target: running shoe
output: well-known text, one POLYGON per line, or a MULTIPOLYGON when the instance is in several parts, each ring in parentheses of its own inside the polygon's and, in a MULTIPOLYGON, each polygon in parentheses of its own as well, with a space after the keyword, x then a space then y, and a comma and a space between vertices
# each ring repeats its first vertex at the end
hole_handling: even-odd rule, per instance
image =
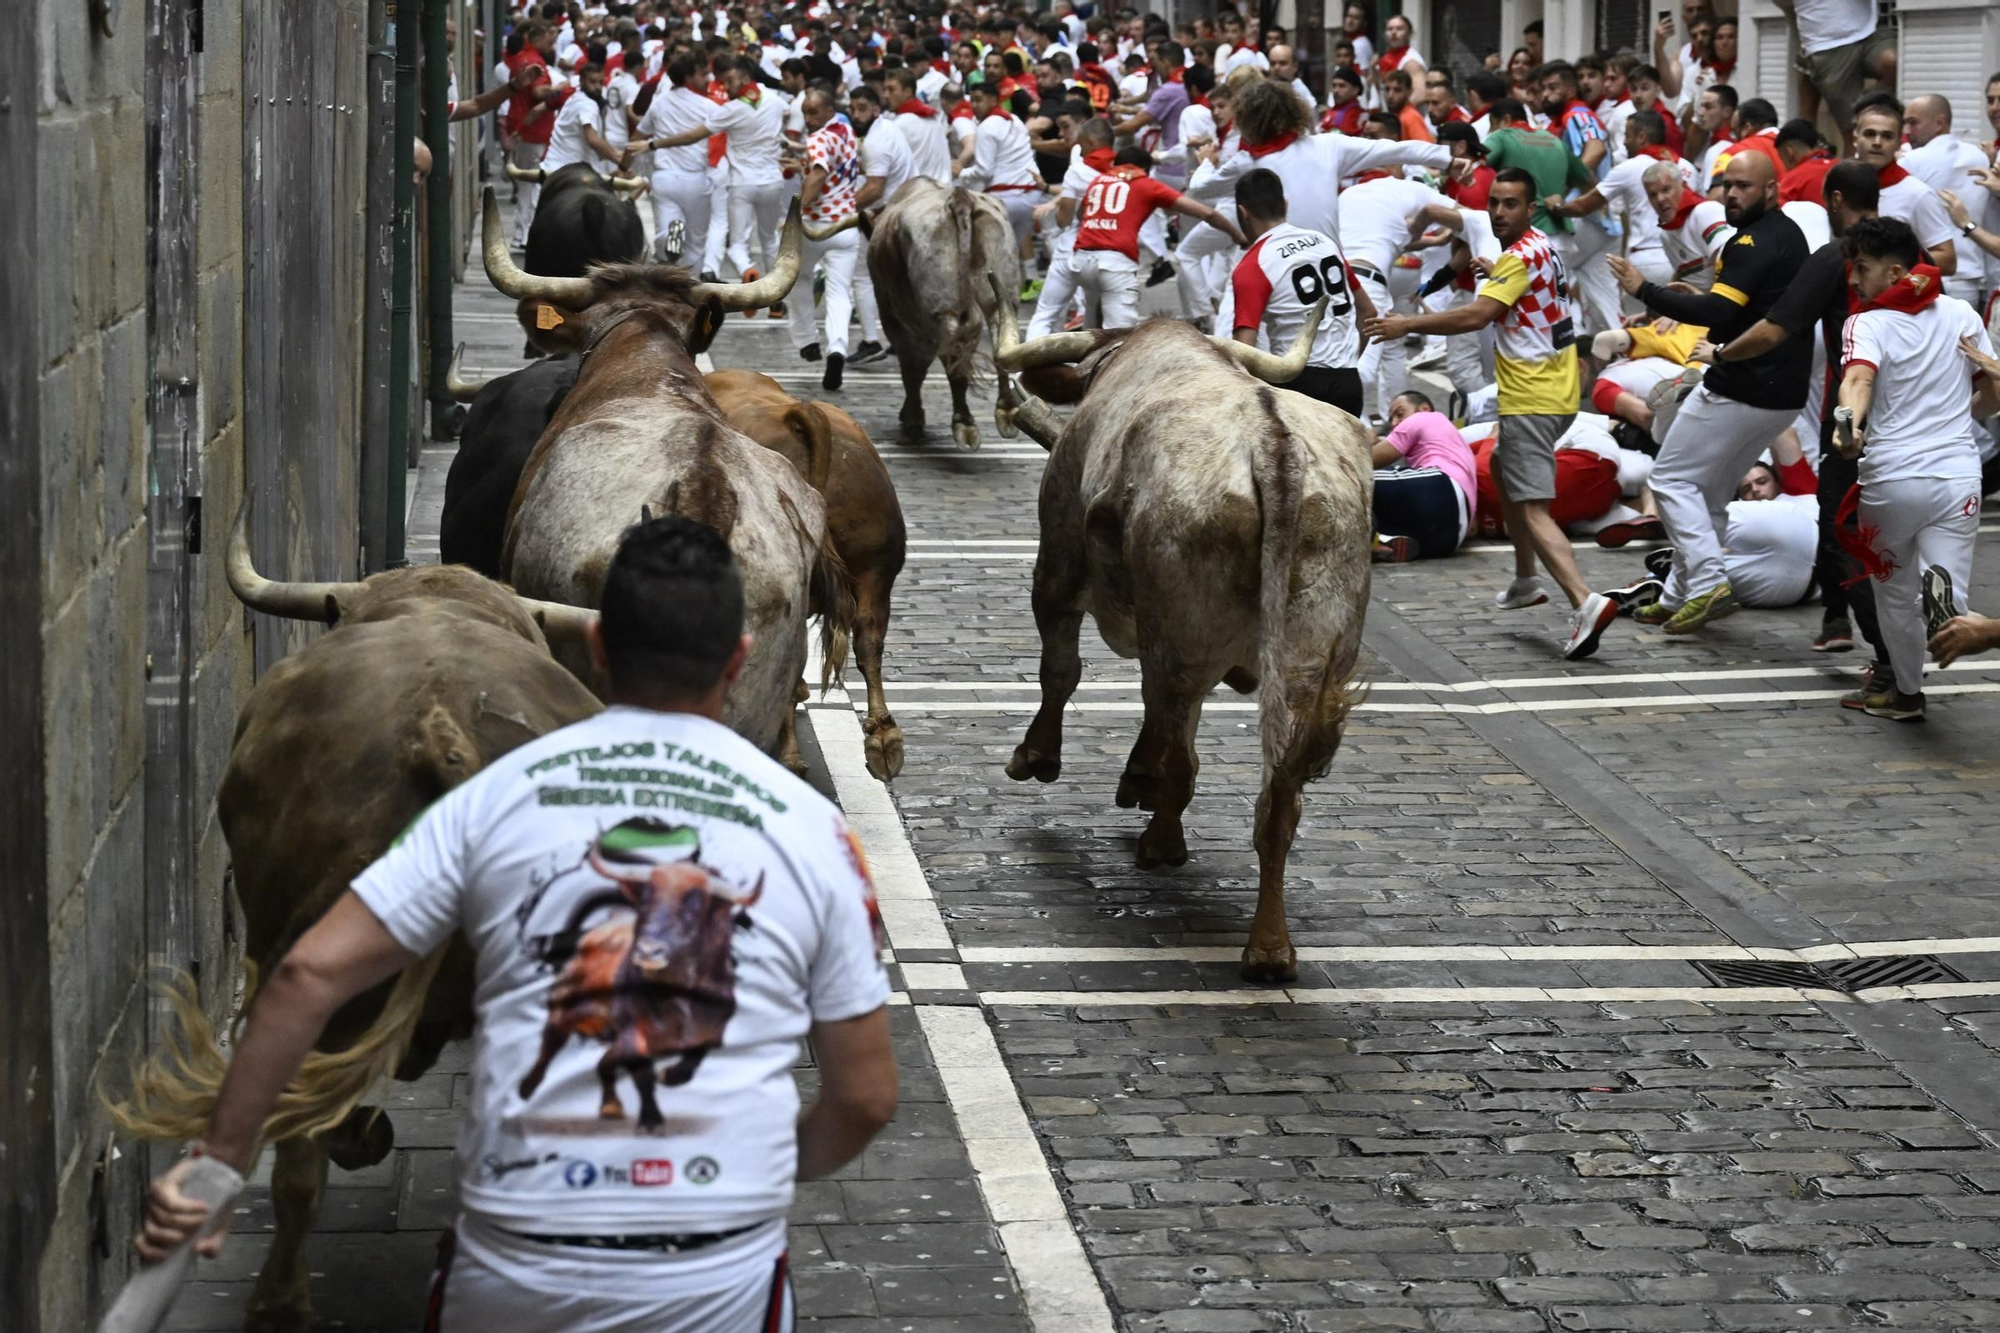
POLYGON ((1725 582, 1704 593, 1686 600, 1681 607, 1663 626, 1664 632, 1671 635, 1692 634, 1707 624, 1735 613, 1740 608, 1729 584, 1725 582))
POLYGON ((1170 280, 1174 277, 1174 269, 1168 260, 1163 258, 1156 261, 1153 265, 1144 284, 1148 288, 1156 286, 1170 280))
POLYGON ((1922 599, 1927 639, 1936 636, 1946 623, 1960 614, 1956 602, 1952 579, 1943 566, 1933 565, 1924 570, 1921 579, 1922 599))
POLYGON ((1635 540, 1662 541, 1666 539, 1666 531, 1659 517, 1647 515, 1632 520, 1610 523, 1596 533, 1597 544, 1601 547, 1613 549, 1621 548, 1635 540))
POLYGON ((844 363, 846 359, 842 353, 832 352, 826 356, 822 386, 824 390, 837 391, 842 385, 844 363))
POLYGON ((1417 557, 1416 543, 1406 535, 1387 536, 1377 533, 1372 548, 1372 561, 1378 563, 1406 563, 1417 557))
POLYGON ((1609 590, 1603 594, 1616 604, 1621 615, 1630 614, 1639 607, 1652 605, 1659 600, 1664 590, 1664 584, 1659 578, 1647 577, 1620 588, 1609 590))
POLYGON ((1847 652, 1855 647, 1850 623, 1846 618, 1831 618, 1824 621, 1820 631, 1813 641, 1812 648, 1814 652, 1847 652))
POLYGON ((1496 595, 1494 601, 1497 609, 1506 610, 1522 609, 1546 603, 1549 599, 1545 588, 1538 576, 1531 575, 1524 578, 1515 578, 1507 589, 1496 595))
POLYGON ((1618 617, 1621 608, 1609 596, 1593 592, 1577 610, 1572 618, 1569 635, 1561 653, 1565 659, 1576 660, 1589 657, 1596 651, 1602 634, 1618 617))
POLYGON ((1024 280, 1019 291, 1019 302, 1028 303, 1037 301, 1044 285, 1044 280, 1038 278, 1024 280))
POLYGON ((661 241, 662 261, 670 264, 678 262, 684 249, 686 233, 684 222, 678 218, 669 223, 661 241))
POLYGON ((799 353, 802 360, 809 362, 821 360, 821 349, 818 343, 814 342, 801 349, 799 353))
POLYGON ((1653 414, 1650 433, 1655 441, 1663 443, 1685 399, 1700 385, 1703 372, 1701 366, 1688 366, 1677 375, 1655 385, 1647 395, 1647 403, 1653 414))
POLYGON ((1923 721, 1925 713, 1925 701, 1923 693, 1905 694, 1892 687, 1881 692, 1867 695, 1861 710, 1871 716, 1897 721, 1923 721))
POLYGON ((1893 690, 1893 668, 1887 662, 1871 661, 1861 669, 1858 688, 1841 697, 1840 701, 1841 707, 1858 711, 1864 709, 1869 698, 1893 690))
POLYGON ((772 304, 768 309, 769 317, 775 320, 788 318, 787 306, 781 301, 772 304))
POLYGON ((699 280, 704 283, 711 284, 720 284, 720 277, 712 270, 703 270, 699 276, 699 280))
POLYGON ((1649 572, 1661 579, 1666 579, 1671 572, 1674 555, 1674 548, 1670 546, 1657 548, 1647 553, 1643 560, 1644 565, 1649 572))
POLYGON ((1662 599, 1636 606, 1630 615, 1635 622, 1650 627, 1657 627, 1668 623, 1678 611, 1678 607, 1669 607, 1662 599))
POLYGON ((880 343, 870 340, 864 340, 857 348, 853 356, 849 359, 848 364, 858 366, 882 359, 887 353, 880 343))

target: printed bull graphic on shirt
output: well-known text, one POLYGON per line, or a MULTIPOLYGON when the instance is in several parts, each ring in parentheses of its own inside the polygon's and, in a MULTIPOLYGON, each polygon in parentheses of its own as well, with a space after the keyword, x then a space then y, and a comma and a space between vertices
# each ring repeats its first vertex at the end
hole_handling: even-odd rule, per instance
POLYGON ((655 1097, 655 1082, 672 1088, 689 1082, 709 1051, 717 1047, 736 1008, 733 934, 752 925, 747 910, 761 898, 763 878, 746 894, 732 893, 713 871, 699 864, 699 840, 694 830, 643 817, 628 820, 603 832, 586 855, 587 865, 618 887, 586 895, 572 910, 565 930, 547 941, 543 958, 560 971, 548 995, 548 1016, 539 1057, 518 1086, 523 1099, 532 1095, 571 1035, 593 1039, 609 1047, 598 1064, 603 1119, 623 1119, 626 1114, 616 1084, 621 1071, 631 1078, 639 1100, 639 1129, 656 1129, 663 1121, 655 1097), (589 916, 609 909, 617 918, 583 930, 589 916))

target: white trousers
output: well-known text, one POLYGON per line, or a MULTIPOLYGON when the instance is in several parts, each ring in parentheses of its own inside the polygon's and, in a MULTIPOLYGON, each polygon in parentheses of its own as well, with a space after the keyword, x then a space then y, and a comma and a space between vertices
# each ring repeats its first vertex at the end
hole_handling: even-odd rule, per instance
MULTIPOLYGON (((1236 249, 1234 241, 1227 234, 1203 221, 1186 229, 1176 253, 1178 258, 1177 285, 1185 314, 1192 319, 1206 318, 1215 314, 1216 288, 1208 262, 1213 256, 1230 254, 1236 249)), ((1221 201, 1216 206, 1218 211, 1233 219, 1235 215, 1233 201, 1221 201)), ((1222 334, 1230 331, 1217 329, 1222 334)))
MULTIPOLYGON (((1407 351, 1402 338, 1387 341, 1371 340, 1361 354, 1358 370, 1363 384, 1364 410, 1371 416, 1387 416, 1387 404, 1405 388, 1407 380, 1407 351)), ((1385 280, 1356 271, 1353 276, 1381 316, 1393 312, 1394 299, 1385 280)))
POLYGON ((1116 251, 1104 250, 1076 250, 1071 257, 1078 286, 1088 303, 1095 306, 1101 319, 1097 327, 1118 329, 1135 327, 1138 321, 1140 282, 1137 262, 1116 251))
POLYGON ((852 228, 823 241, 803 240, 801 247, 801 282, 787 301, 789 327, 795 348, 802 349, 818 340, 816 336, 816 314, 808 276, 816 266, 824 265, 825 279, 823 300, 825 333, 823 351, 827 354, 847 354, 849 326, 853 312, 853 282, 859 251, 860 233, 852 228))
POLYGON ((738 1333, 792 1332, 795 1318, 781 1222, 685 1255, 600 1250, 540 1244, 462 1215, 448 1267, 438 1274, 438 1333, 738 1333))
POLYGON ((1959 480, 1924 478, 1871 482, 1862 486, 1858 516, 1863 532, 1873 528, 1873 546, 1889 570, 1876 591, 1877 615, 1900 692, 1912 694, 1922 691, 1926 636, 1921 604, 1921 575, 1926 568, 1940 565, 1950 576, 1959 612, 1967 611, 1973 556, 1980 513, 1980 482, 1975 476, 1959 480))
MULTIPOLYGON (((1045 198, 1039 190, 1007 188, 987 191, 1004 206, 1016 240, 1017 252, 1033 235, 1035 224, 1034 209, 1045 198)), ((1024 273, 1028 270, 1024 260, 1024 273)))
POLYGON ((683 225, 684 239, 677 263, 693 269, 700 265, 705 251, 711 215, 707 172, 681 171, 662 166, 653 173, 651 194, 654 212, 656 245, 664 244, 664 238, 670 225, 677 220, 683 225))
POLYGON ((709 192, 709 223, 701 256, 701 271, 720 273, 724 261, 728 238, 730 207, 730 179, 728 163, 726 159, 708 169, 707 177, 709 192))
MULTIPOLYGON (((1491 325, 1474 333, 1447 335, 1445 341, 1445 367, 1447 377, 1458 392, 1469 398, 1481 389, 1495 382, 1495 335, 1491 325)), ((1471 303, 1474 293, 1451 287, 1428 298, 1427 309, 1446 311, 1471 303)))
POLYGON ((1609 256, 1620 252, 1622 240, 1608 235, 1591 220, 1577 220, 1575 234, 1563 239, 1566 248, 1562 252, 1569 275, 1572 301, 1582 319, 1576 331, 1579 337, 1608 328, 1617 329, 1621 323, 1621 291, 1607 261, 1609 256))
POLYGON ((789 200, 784 181, 755 184, 733 181, 729 190, 729 243, 726 256, 742 275, 754 268, 760 275, 769 273, 775 256, 775 240, 778 229, 782 226, 789 200))
POLYGON ((1727 523, 1727 509, 1746 470, 1794 418, 1793 410, 1757 408, 1714 394, 1703 384, 1686 399, 1663 440, 1650 481, 1661 518, 1674 549, 1674 564, 1661 600, 1671 609, 1724 583, 1728 576, 1722 553, 1722 535, 1727 523))
MULTIPOLYGON (((541 188, 540 183, 517 182, 516 221, 514 244, 516 248, 525 248, 527 236, 535 214, 541 188)), ((514 165, 526 168, 540 167, 546 146, 522 141, 518 138, 511 144, 511 160, 514 165)))
POLYGON ((856 230, 854 234, 857 245, 853 284, 855 314, 860 326, 862 341, 886 345, 886 338, 882 327, 874 285, 867 261, 868 238, 856 230))
MULTIPOLYGON (((1036 307, 1025 335, 1029 340, 1058 332, 1079 290, 1071 247, 1065 246, 1053 251, 1036 307)), ((1096 326, 1094 309, 1087 300, 1085 304, 1085 325, 1096 326)))

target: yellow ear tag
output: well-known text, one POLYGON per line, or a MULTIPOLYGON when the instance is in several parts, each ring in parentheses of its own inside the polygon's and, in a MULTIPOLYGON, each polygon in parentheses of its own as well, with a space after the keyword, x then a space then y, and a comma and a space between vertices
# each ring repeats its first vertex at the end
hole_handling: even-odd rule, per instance
POLYGON ((564 322, 564 316, 557 308, 546 304, 542 304, 537 307, 536 325, 538 329, 546 330, 554 328, 564 322))

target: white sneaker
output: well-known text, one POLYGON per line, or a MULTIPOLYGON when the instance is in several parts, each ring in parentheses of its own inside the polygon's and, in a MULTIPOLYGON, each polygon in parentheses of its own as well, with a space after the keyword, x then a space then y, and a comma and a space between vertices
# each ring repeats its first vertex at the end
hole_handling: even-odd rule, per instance
POLYGON ((1604 594, 1593 592, 1573 615, 1569 635, 1561 653, 1565 659, 1574 660, 1589 657, 1596 651, 1601 635, 1618 617, 1619 605, 1604 594))
POLYGON ((1522 609, 1546 603, 1549 599, 1547 592, 1539 576, 1532 575, 1514 579, 1505 591, 1496 595, 1494 601, 1497 609, 1505 610, 1522 609))

